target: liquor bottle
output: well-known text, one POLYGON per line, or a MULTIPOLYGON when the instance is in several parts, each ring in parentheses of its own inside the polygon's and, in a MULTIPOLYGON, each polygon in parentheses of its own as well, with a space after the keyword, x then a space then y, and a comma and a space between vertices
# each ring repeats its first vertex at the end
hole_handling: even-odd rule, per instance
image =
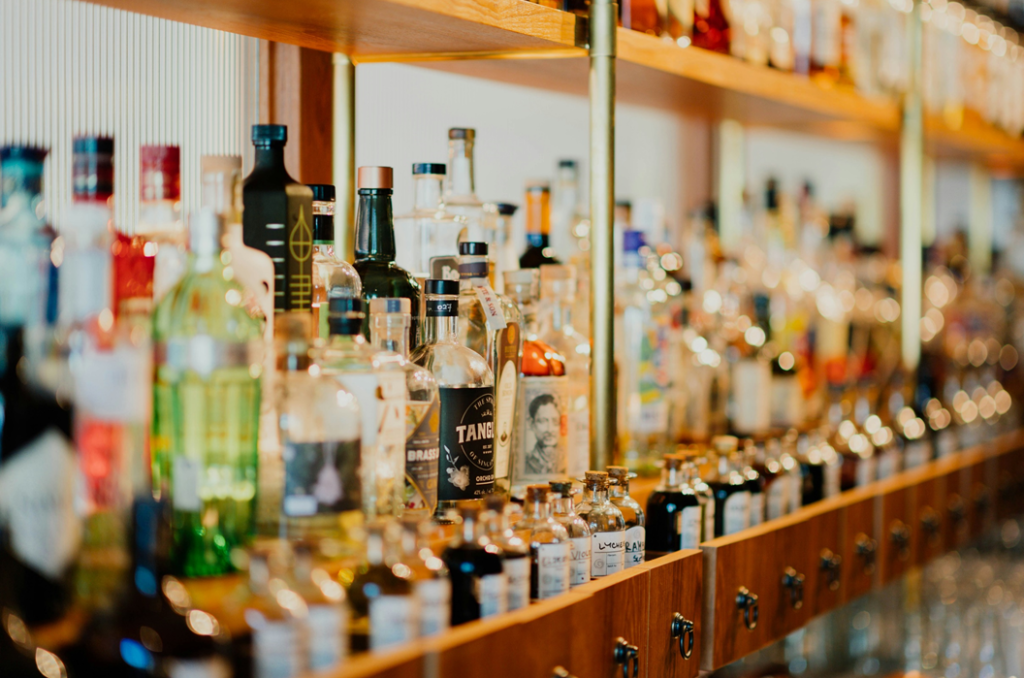
POLYGON ((695 492, 701 504, 703 519, 701 534, 701 542, 710 540, 715 538, 715 526, 716 508, 714 492, 708 484, 702 478, 702 467, 706 467, 708 462, 704 452, 698 447, 685 448, 681 453, 687 462, 682 467, 684 480, 695 492))
POLYGON ((908 469, 922 465, 932 460, 933 456, 933 446, 928 427, 923 419, 909 406, 900 411, 896 421, 896 425, 903 456, 903 466, 908 469))
POLYGON ((10 612, 5 614, 4 629, 8 629, 7 616, 16 616, 30 626, 53 622, 65 614, 72 600, 74 564, 81 538, 81 527, 75 501, 79 465, 72 444, 72 414, 69 402, 40 387, 32 378, 32 336, 47 324, 47 298, 55 292, 49 272, 52 235, 43 218, 42 181, 46 149, 22 146, 0 147, 0 300, 0 397, 5 415, 0 423, 0 554, 0 597, 10 612))
POLYGON ((764 482, 759 471, 753 467, 756 462, 757 447, 752 439, 745 439, 742 454, 742 473, 746 481, 746 486, 750 497, 748 526, 760 525, 765 519, 765 507, 764 482))
POLYGON ((522 534, 529 544, 531 564, 530 577, 530 600, 537 601, 560 595, 570 589, 571 544, 568 533, 563 525, 551 516, 548 500, 549 489, 548 485, 531 485, 526 488, 526 501, 523 519, 513 527, 516 532, 522 534))
POLYGON ((537 269, 522 269, 505 273, 505 288, 508 295, 519 307, 523 320, 523 334, 521 376, 517 410, 520 414, 514 440, 514 453, 515 467, 512 474, 513 488, 522 488, 527 482, 565 479, 568 469, 568 423, 570 386, 564 359, 554 348, 539 339, 540 332, 538 274, 537 269))
POLYGON ((722 0, 695 0, 694 7, 693 46, 725 54, 730 54, 730 45, 731 27, 722 0))
POLYGON ((401 373, 405 383, 404 436, 404 487, 398 483, 401 494, 399 501, 405 515, 431 516, 437 505, 439 444, 439 424, 440 406, 437 382, 432 373, 408 359, 408 332, 410 324, 410 303, 408 299, 392 298, 377 298, 370 301, 371 321, 371 344, 379 351, 373 360, 378 373, 393 371, 401 373))
POLYGON ((742 472, 742 462, 738 447, 738 439, 732 436, 716 436, 712 441, 717 459, 717 476, 708 483, 714 494, 715 506, 715 537, 730 535, 743 530, 749 526, 750 493, 746 485, 746 479, 742 472))
POLYGON ((877 479, 877 469, 878 459, 875 448, 870 439, 864 432, 864 425, 870 417, 875 416, 870 414, 870 407, 866 394, 862 391, 856 395, 853 411, 853 419, 843 419, 835 429, 835 433, 830 442, 842 459, 842 471, 841 490, 843 491, 868 484, 877 479))
POLYGON ((534 181, 527 184, 525 201, 526 221, 527 249, 519 259, 520 267, 524 269, 537 269, 543 264, 560 264, 549 244, 551 223, 550 184, 546 181, 534 181))
POLYGON ((599 471, 587 471, 585 475, 585 490, 584 499, 577 508, 578 515, 586 521, 591 533, 591 577, 595 578, 614 574, 625 569, 625 521, 621 511, 608 499, 608 473, 599 471))
POLYGON ((284 150, 287 140, 287 127, 283 125, 253 125, 252 138, 255 148, 254 168, 243 183, 243 240, 246 245, 264 251, 275 264, 275 313, 290 311, 309 311, 312 303, 312 218, 312 190, 292 179, 284 165, 284 150))
POLYGON ((504 272, 519 268, 519 260, 518 249, 513 242, 511 235, 513 226, 512 221, 514 216, 518 209, 518 205, 507 203, 498 203, 494 206, 494 242, 489 245, 489 253, 493 268, 492 284, 498 292, 504 292, 504 272))
MULTIPOLYGON (((790 429, 782 438, 779 460, 787 481, 787 490, 788 502, 787 507, 783 509, 783 513, 793 513, 803 506, 803 474, 800 462, 797 456, 797 447, 800 435, 796 430, 790 429)), ((838 475, 834 473, 836 492, 838 494, 838 475)), ((832 461, 837 461, 835 453, 831 449, 832 461)), ((839 466, 836 462, 833 466, 838 470, 839 466)))
POLYGON ((461 506, 458 511, 463 521, 452 543, 446 548, 442 557, 449 570, 452 588, 452 604, 451 625, 456 626, 478 619, 491 617, 505 612, 507 608, 507 581, 503 568, 501 549, 478 531, 477 521, 479 509, 473 506, 461 506))
POLYGON ((236 594, 236 599, 225 603, 231 608, 240 608, 244 626, 232 639, 234 660, 233 675, 249 677, 278 676, 282 678, 297 678, 306 668, 306 655, 303 648, 306 642, 304 619, 309 611, 301 596, 289 589, 280 575, 284 574, 284 557, 280 552, 258 551, 248 554, 248 585, 236 594))
POLYGON ((648 498, 646 515, 647 523, 647 559, 653 559, 683 549, 700 548, 703 513, 700 501, 695 491, 684 479, 683 467, 686 461, 682 455, 670 454, 664 456, 661 482, 648 498))
POLYGON ((451 128, 448 132, 448 174, 446 180, 443 202, 446 211, 465 220, 465 225, 459 240, 478 242, 484 241, 482 220, 483 214, 483 205, 475 193, 475 167, 474 160, 475 130, 470 128, 451 128))
POLYGON ((176 146, 141 146, 140 151, 140 216, 134 235, 142 238, 156 250, 152 267, 152 300, 158 303, 172 286, 182 278, 187 267, 187 234, 181 212, 180 177, 180 148, 176 146))
POLYGON ((501 549, 503 561, 503 571, 506 577, 507 591, 507 610, 511 611, 527 607, 531 599, 531 572, 530 549, 528 535, 523 536, 511 527, 503 495, 491 494, 485 498, 486 511, 479 515, 484 528, 484 533, 490 541, 501 549))
POLYGON ((619 7, 619 24, 624 27, 659 37, 663 31, 662 19, 657 4, 654 0, 625 0, 619 7))
MULTIPOLYGON (((391 167, 360 167, 358 171, 358 202, 356 210, 355 262, 354 267, 362 283, 362 296, 364 300, 382 297, 409 298, 413 311, 410 332, 410 345, 417 345, 419 334, 420 285, 409 271, 395 264, 396 244, 392 213, 393 171, 391 167)), ((363 327, 363 335, 369 337, 368 320, 363 327)))
POLYGON ((558 162, 557 176, 552 199, 553 203, 551 221, 550 245, 556 256, 564 262, 575 262, 578 257, 589 248, 589 224, 580 205, 579 174, 578 164, 575 160, 563 159, 558 162))
POLYGON ((428 544, 427 538, 431 528, 431 522, 423 517, 407 517, 403 517, 399 561, 410 569, 419 615, 418 637, 428 637, 441 634, 449 628, 451 613, 451 583, 448 570, 443 560, 434 554, 428 544))
POLYGON ((453 256, 458 252, 459 238, 468 223, 465 217, 449 211, 443 201, 444 184, 446 177, 446 165, 439 163, 415 163, 412 168, 413 184, 413 208, 411 212, 395 217, 396 243, 396 264, 411 273, 420 281, 431 277, 430 260, 439 256, 453 256))
MULTIPOLYGON (((358 537, 354 533, 361 529, 364 485, 361 475, 362 467, 373 459, 362 456, 366 451, 361 445, 363 401, 358 399, 361 393, 344 388, 346 373, 339 374, 323 365, 318 371, 310 355, 311 318, 307 314, 290 313, 278 315, 276 332, 277 348, 276 406, 284 477, 277 534, 284 538, 312 543, 318 548, 326 541, 332 552, 326 555, 338 556, 338 548, 347 547, 351 556, 356 549, 358 537)), ((336 369, 338 361, 323 363, 336 369)))
POLYGON ((810 72, 821 77, 830 82, 837 82, 840 78, 840 71, 842 64, 842 19, 844 2, 840 0, 820 0, 812 4, 811 44, 810 59, 810 72))
POLYGON ((291 576, 288 584, 290 589, 300 596, 307 606, 307 615, 302 621, 306 656, 305 665, 311 672, 339 667, 348 656, 348 630, 350 614, 344 588, 325 570, 314 566, 314 548, 309 542, 299 542, 293 546, 294 559, 291 576))
POLYGON ((412 353, 411 360, 432 372, 439 386, 440 411, 439 424, 440 457, 437 513, 441 515, 454 506, 456 501, 484 497, 494 487, 494 410, 493 375, 484 357, 458 343, 458 300, 459 282, 431 279, 426 282, 426 324, 423 344, 412 353))
POLYGON ((353 615, 350 636, 352 649, 357 652, 386 650, 416 638, 419 630, 419 613, 411 570, 394 566, 399 563, 394 550, 399 537, 399 526, 391 519, 378 519, 368 526, 366 540, 366 563, 356 575, 349 588, 350 602, 353 615))
POLYGON ((520 361, 523 342, 523 320, 518 306, 506 296, 495 293, 488 280, 488 247, 486 243, 464 242, 459 245, 459 270, 460 284, 459 307, 459 342, 479 354, 487 358, 495 378, 494 398, 495 402, 494 420, 495 424, 494 449, 496 491, 508 494, 510 464, 516 418, 520 380, 520 361))
POLYGON ((570 587, 575 587, 589 582, 591 578, 591 535, 588 523, 576 513, 572 496, 572 481, 550 481, 552 517, 565 527, 570 540, 570 587))
POLYGON ((242 307, 243 290, 239 284, 225 278, 221 254, 222 221, 211 209, 203 209, 192 218, 190 226, 191 261, 185 276, 156 307, 153 323, 155 367, 151 445, 154 493, 171 498, 174 533, 172 556, 172 572, 189 576, 214 576, 232 571, 230 549, 246 545, 254 533, 257 472, 257 435, 260 406, 261 347, 262 327, 242 307))
POLYGON ((781 461, 781 444, 777 438, 770 438, 762 444, 756 445, 752 466, 759 474, 763 481, 764 487, 765 520, 773 520, 787 514, 790 510, 790 499, 791 485, 789 476, 781 461))
POLYGON ((328 339, 327 314, 323 312, 330 298, 337 297, 359 298, 361 294, 361 284, 360 279, 354 268, 335 252, 335 226, 334 222, 335 200, 335 186, 326 184, 308 185, 313 193, 313 262, 312 266, 313 284, 312 312, 317 336, 322 339, 328 339))
POLYGON ((643 508, 629 494, 629 469, 623 466, 610 466, 607 468, 610 490, 609 501, 620 510, 625 521, 625 568, 629 568, 643 563, 645 559, 646 545, 646 522, 643 508))
POLYGON ((590 447, 589 407, 590 342, 588 337, 579 332, 575 322, 573 312, 576 305, 576 281, 571 266, 543 265, 540 269, 542 307, 539 340, 550 346, 565 359, 566 374, 569 384, 567 404, 568 432, 568 449, 567 472, 570 478, 581 477, 588 468, 590 447))

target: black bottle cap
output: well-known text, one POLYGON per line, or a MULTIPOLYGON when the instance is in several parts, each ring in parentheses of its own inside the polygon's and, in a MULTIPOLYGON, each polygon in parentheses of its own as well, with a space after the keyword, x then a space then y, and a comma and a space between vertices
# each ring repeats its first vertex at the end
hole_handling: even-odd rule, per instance
POLYGON ((475 137, 475 129, 469 128, 449 128, 449 140, 462 139, 469 141, 473 141, 475 137))
POLYGON ((518 209, 518 205, 507 203, 498 203, 496 207, 499 214, 505 216, 513 216, 518 209))
POLYGON ((625 199, 616 199, 615 204, 616 207, 620 207, 631 208, 632 205, 631 200, 625 199))
POLYGON ((446 165, 442 163, 414 163, 412 169, 412 173, 414 176, 419 175, 446 175, 446 165))
POLYGON ((488 253, 488 244, 483 242, 461 242, 459 245, 459 254, 462 256, 486 256, 488 253))
POLYGON ((251 137, 252 141, 278 142, 287 143, 287 126, 282 125, 258 124, 253 126, 251 137))
POLYGON ((336 198, 336 190, 334 185, 322 184, 311 184, 307 186, 313 191, 313 201, 334 201, 336 198))
POLYGON ((459 293, 459 282, 454 280, 434 279, 427 279, 425 287, 425 293, 429 295, 446 295, 457 296, 459 293))
POLYGON ((329 300, 328 330, 330 335, 352 336, 360 333, 365 316, 363 302, 360 298, 334 297, 329 300))
POLYGON ((10 146, 0 146, 0 161, 17 160, 23 160, 33 162, 43 162, 49 151, 45 148, 29 146, 22 146, 12 145, 10 146))
POLYGON ((565 497, 571 497, 572 489, 572 481, 549 481, 549 485, 552 491, 556 496, 565 497))
POLYGON ((329 313, 333 314, 352 313, 364 313, 364 307, 362 299, 346 297, 333 297, 329 299, 329 313))
POLYGON ((578 164, 576 160, 572 159, 561 159, 558 163, 558 168, 576 168, 578 164))
POLYGON ((73 138, 73 154, 101 154, 108 155, 114 153, 114 139, 111 137, 87 136, 81 136, 73 138))

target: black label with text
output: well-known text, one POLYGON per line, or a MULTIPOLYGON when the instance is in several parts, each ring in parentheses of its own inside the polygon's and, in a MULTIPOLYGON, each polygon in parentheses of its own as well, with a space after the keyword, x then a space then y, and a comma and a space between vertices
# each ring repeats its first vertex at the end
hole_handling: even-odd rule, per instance
POLYGON ((494 484, 494 392, 492 387, 472 388, 460 388, 440 387, 440 454, 438 499, 450 501, 482 497, 490 492, 494 484))

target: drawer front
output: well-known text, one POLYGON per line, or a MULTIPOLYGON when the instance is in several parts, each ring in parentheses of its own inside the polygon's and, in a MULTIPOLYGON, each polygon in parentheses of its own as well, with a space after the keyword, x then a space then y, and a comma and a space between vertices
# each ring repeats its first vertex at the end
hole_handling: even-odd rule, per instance
POLYGON ((848 563, 843 556, 844 541, 841 528, 843 509, 838 506, 833 509, 808 519, 808 534, 812 541, 811 555, 815 557, 809 574, 814 573, 809 589, 813 606, 813 616, 823 614, 841 605, 844 598, 843 577, 844 570, 855 563, 848 563))
MULTIPOLYGON (((637 675, 641 677, 648 675, 649 652, 647 647, 650 571, 640 565, 618 574, 594 581, 568 594, 580 598, 571 608, 571 637, 569 662, 565 667, 571 674, 583 678, 611 678, 623 675, 622 665, 616 663, 616 641, 620 638, 636 649, 637 675)), ((497 674, 492 663, 491 678, 497 674)), ((539 640, 534 636, 529 642, 535 643, 539 640)), ((547 677, 548 673, 534 674, 547 677)))
POLYGON ((863 595, 872 589, 878 569, 878 540, 875 523, 876 505, 874 496, 867 496, 845 504, 841 510, 840 517, 842 541, 841 600, 845 602, 863 595))
POLYGON ((944 523, 946 519, 944 508, 946 500, 946 475, 939 474, 922 481, 916 488, 916 503, 914 528, 916 532, 913 562, 915 566, 923 566, 944 552, 944 523))
POLYGON ((943 526, 944 540, 944 550, 949 551, 958 549, 967 543, 969 536, 968 510, 970 503, 970 494, 971 476, 969 467, 958 466, 951 469, 945 476, 946 491, 945 502, 945 518, 943 526))
POLYGON ((1024 449, 1012 449, 998 457, 997 488, 997 519, 1004 520, 1019 515, 1024 511, 1024 449))
POLYGON ((650 571, 649 622, 649 661, 647 665, 648 678, 692 678, 698 675, 700 664, 703 556, 699 550, 686 550, 651 561, 646 566, 650 571))
POLYGON ((997 462, 995 458, 977 460, 967 470, 970 477, 970 498, 968 510, 969 540, 976 540, 994 524, 994 510, 995 498, 994 485, 997 462))
POLYGON ((879 546, 879 581, 882 586, 903 576, 913 565, 913 556, 917 531, 913 529, 915 522, 914 486, 895 486, 884 490, 878 499, 881 515, 879 546))
POLYGON ((762 620, 768 622, 767 629, 770 638, 780 638, 805 625, 813 615, 818 576, 817 565, 817 546, 811 541, 814 537, 813 526, 808 520, 802 520, 777 530, 772 558, 765 558, 765 568, 769 576, 761 611, 762 620))

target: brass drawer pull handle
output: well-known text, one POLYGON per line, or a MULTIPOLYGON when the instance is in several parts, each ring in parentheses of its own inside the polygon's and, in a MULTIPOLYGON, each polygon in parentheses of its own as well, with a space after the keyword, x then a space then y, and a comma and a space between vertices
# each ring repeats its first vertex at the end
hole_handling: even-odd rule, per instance
POLYGON ((933 545, 937 543, 939 538, 941 526, 941 519, 938 513, 930 507, 926 507, 922 512, 921 522, 921 526, 929 544, 933 545))
POLYGON ((678 645, 680 654, 685 661, 691 658, 695 641, 694 623, 686 618, 681 613, 675 612, 671 624, 671 638, 678 638, 678 645))
POLYGON ((877 544, 875 540, 860 532, 855 539, 855 552, 863 560, 863 573, 866 575, 872 575, 875 569, 875 559, 877 544))
POLYGON ((736 601, 737 607, 743 611, 743 618, 745 627, 751 631, 755 629, 758 623, 759 613, 758 596, 750 591, 745 587, 741 587, 738 591, 736 601))
POLYGON ((553 670, 552 678, 577 678, 562 666, 561 666, 556 666, 553 670))
POLYGON ((954 525, 958 525, 963 522, 966 516, 966 512, 963 500, 959 495, 955 495, 948 501, 948 510, 950 518, 954 525))
POLYGON ((895 520, 891 525, 890 530, 890 538, 893 545, 897 550, 897 556, 901 561, 905 561, 909 558, 910 552, 910 531, 906 524, 899 520, 895 520))
POLYGON ((829 549, 825 547, 820 554, 821 561, 820 568, 823 573, 829 590, 834 591, 840 589, 841 579, 840 574, 842 561, 842 557, 835 554, 829 549))
POLYGON ((782 585, 789 590, 790 596, 790 603, 793 609, 801 609, 803 605, 804 593, 804 584, 805 578, 803 574, 799 573, 792 567, 787 567, 784 571, 782 579, 782 585))
POLYGON ((635 645, 629 644, 624 638, 618 637, 615 642, 614 654, 613 656, 615 663, 622 665, 622 674, 623 678, 630 678, 630 667, 632 664, 632 678, 637 678, 639 671, 639 648, 635 645))

